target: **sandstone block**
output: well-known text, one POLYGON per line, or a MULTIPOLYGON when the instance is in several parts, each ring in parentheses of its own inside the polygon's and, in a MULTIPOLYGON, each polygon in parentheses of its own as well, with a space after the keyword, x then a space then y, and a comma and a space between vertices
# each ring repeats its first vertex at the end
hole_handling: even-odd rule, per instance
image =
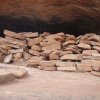
POLYGON ((92 66, 94 66, 99 67, 100 65, 100 60, 93 60, 92 66))
POLYGON ((35 57, 31 57, 28 61, 27 59, 27 66, 31 66, 36 67, 40 65, 40 61, 44 60, 43 59, 43 57, 33 56, 35 57))
POLYGON ((12 55, 14 56, 12 57, 20 59, 22 58, 22 53, 17 53, 12 55))
POLYGON ((8 50, 12 48, 6 45, 0 45, 0 49, 1 48, 5 50, 8 50))
POLYGON ((80 54, 67 54, 63 56, 59 59, 64 60, 82 60, 82 55, 80 54))
POLYGON ((59 60, 60 59, 58 54, 56 53, 53 53, 49 54, 49 59, 52 60, 59 60))
POLYGON ((83 56, 83 60, 87 60, 88 58, 88 60, 92 59, 92 56, 83 56))
POLYGON ((5 70, 1 68, 0 69, 0 84, 10 81, 14 80, 15 79, 15 75, 12 73, 5 70))
POLYGON ((73 62, 67 62, 61 61, 57 61, 56 64, 57 67, 75 67, 75 63, 73 62))
POLYGON ((45 37, 51 34, 48 32, 42 32, 44 33, 40 34, 41 37, 45 37))
POLYGON ((100 47, 98 46, 94 46, 91 48, 100 52, 100 47))
POLYGON ((33 55, 34 56, 40 56, 40 52, 38 51, 33 50, 29 50, 29 54, 33 55))
POLYGON ((10 31, 8 30, 4 30, 4 35, 11 37, 14 37, 12 38, 16 37, 17 33, 15 32, 10 31))
POLYGON ((57 67, 53 66, 55 67, 44 67, 42 68, 46 71, 57 71, 57 67))
POLYGON ((43 39, 42 37, 36 37, 38 38, 30 39, 29 38, 28 45, 30 46, 40 44, 41 41, 42 43, 43 39))
POLYGON ((100 43, 99 42, 91 41, 87 41, 87 45, 88 44, 92 46, 100 46, 100 43))
POLYGON ((25 51, 22 49, 12 49, 7 51, 10 53, 23 53, 25 51))
POLYGON ((25 38, 24 34, 23 33, 19 33, 14 37, 21 40, 24 40, 25 38))
POLYGON ((60 35, 58 35, 55 37, 55 41, 56 40, 60 42, 64 42, 65 41, 65 37, 60 35))
POLYGON ((24 35, 20 33, 18 35, 18 33, 7 30, 4 30, 4 34, 9 37, 20 39, 23 39, 21 40, 25 39, 25 36, 24 35))
POLYGON ((25 52, 23 54, 24 59, 27 60, 32 57, 31 56, 29 53, 25 52))
POLYGON ((29 38, 35 38, 39 36, 39 34, 40 33, 36 32, 31 33, 33 32, 27 32, 23 34, 26 36, 24 37, 29 38))
POLYGON ((76 40, 76 37, 74 35, 66 34, 66 41, 71 40, 76 40))
POLYGON ((57 67, 58 72, 59 71, 63 71, 74 72, 76 71, 76 67, 57 67))
POLYGON ((90 37, 87 39, 90 41, 100 42, 100 37, 98 35, 94 35, 90 37))
POLYGON ((96 50, 83 50, 83 53, 82 54, 86 56, 92 56, 92 54, 96 54, 100 53, 96 50))
POLYGON ((55 61, 41 61, 40 64, 41 66, 46 67, 53 67, 57 64, 56 63, 55 61))
POLYGON ((78 47, 85 50, 90 50, 91 48, 92 47, 88 44, 85 43, 81 43, 76 46, 78 47))
POLYGON ((12 59, 12 54, 7 55, 4 59, 4 63, 10 63, 12 59))
POLYGON ((9 68, 5 70, 9 71, 8 72, 12 73, 15 77, 16 78, 20 79, 21 78, 22 78, 28 74, 29 73, 25 70, 21 68, 9 68))
POLYGON ((61 45, 57 43, 56 45, 56 43, 52 43, 52 44, 47 45, 44 47, 42 47, 42 50, 60 50, 61 49, 61 45))
POLYGON ((67 41, 62 44, 63 46, 74 45, 75 43, 75 41, 73 40, 69 40, 67 41))
POLYGON ((42 50, 41 46, 36 45, 32 45, 31 49, 37 51, 41 51, 42 50))
POLYGON ((100 54, 92 54, 92 59, 95 60, 100 60, 100 54))
POLYGON ((84 72, 88 72, 92 71, 92 64, 90 63, 77 63, 77 70, 80 71, 84 72))
POLYGON ((93 60, 91 59, 84 59, 80 61, 82 62, 80 63, 90 63, 92 66, 93 60))

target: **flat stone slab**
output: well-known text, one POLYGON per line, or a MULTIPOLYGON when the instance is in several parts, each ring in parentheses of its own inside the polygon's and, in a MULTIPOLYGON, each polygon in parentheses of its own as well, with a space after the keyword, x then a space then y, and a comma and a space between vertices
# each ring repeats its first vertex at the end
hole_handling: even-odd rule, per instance
POLYGON ((14 80, 15 79, 15 75, 13 73, 9 72, 4 69, 0 68, 0 84, 10 81, 14 80))

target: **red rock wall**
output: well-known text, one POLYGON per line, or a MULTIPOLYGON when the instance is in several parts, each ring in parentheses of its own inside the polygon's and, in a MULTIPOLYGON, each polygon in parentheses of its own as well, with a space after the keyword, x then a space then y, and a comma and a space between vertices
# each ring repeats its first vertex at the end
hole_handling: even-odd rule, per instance
MULTIPOLYGON (((79 21, 78 26, 80 26, 81 21, 84 25, 84 22, 91 24, 92 21, 95 21, 92 23, 96 24, 93 26, 97 27, 99 25, 100 13, 100 0, 0 0, 0 16, 9 16, 15 18, 21 18, 25 17, 34 20, 39 20, 48 23, 64 23, 62 22, 74 23, 75 25, 76 21, 79 21)), ((91 26, 90 28, 92 28, 91 26)))

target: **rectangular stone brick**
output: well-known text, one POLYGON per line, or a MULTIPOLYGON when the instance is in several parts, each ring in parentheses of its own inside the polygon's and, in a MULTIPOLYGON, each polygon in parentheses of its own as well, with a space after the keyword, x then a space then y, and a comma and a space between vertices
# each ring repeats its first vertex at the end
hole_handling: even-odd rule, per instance
POLYGON ((92 64, 90 63, 77 63, 77 70, 79 71, 86 72, 90 72, 92 69, 92 64))
POLYGON ((95 60, 100 60, 100 54, 92 54, 92 59, 95 60))
POLYGON ((61 61, 57 61, 56 66, 59 67, 75 67, 75 62, 67 62, 61 61))
POLYGON ((63 71, 74 72, 76 71, 76 67, 57 67, 58 72, 59 71, 63 71))
POLYGON ((82 54, 67 54, 63 56, 59 59, 64 60, 82 60, 82 54))
POLYGON ((43 67, 43 70, 48 71, 57 71, 57 67, 53 66, 51 67, 43 67))
POLYGON ((83 53, 82 54, 86 56, 90 56, 95 53, 96 54, 100 53, 96 50, 83 50, 83 53))
POLYGON ((100 60, 96 61, 98 60, 93 60, 92 66, 94 66, 99 67, 100 65, 100 60))

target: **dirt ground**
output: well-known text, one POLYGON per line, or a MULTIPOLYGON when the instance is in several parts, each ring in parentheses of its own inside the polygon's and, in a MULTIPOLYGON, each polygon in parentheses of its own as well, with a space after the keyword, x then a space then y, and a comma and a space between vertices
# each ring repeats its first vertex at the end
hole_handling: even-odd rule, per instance
POLYGON ((53 72, 43 71, 35 69, 29 68, 25 68, 29 71, 29 75, 28 76, 23 78, 24 79, 16 80, 12 81, 14 82, 9 82, 5 84, 0 85, 0 100, 100 100, 100 78, 95 76, 93 76, 88 73, 77 73, 59 72, 53 72))

